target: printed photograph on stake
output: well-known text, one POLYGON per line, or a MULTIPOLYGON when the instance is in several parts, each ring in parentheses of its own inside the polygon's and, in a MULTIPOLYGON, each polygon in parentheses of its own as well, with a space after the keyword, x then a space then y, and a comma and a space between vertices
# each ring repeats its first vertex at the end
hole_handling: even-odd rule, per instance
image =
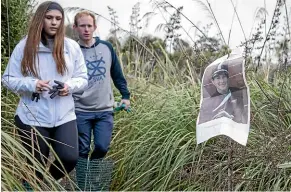
POLYGON ((236 139, 234 138, 241 137, 239 143, 245 143, 248 136, 249 126, 249 100, 248 87, 244 75, 244 58, 241 56, 235 56, 231 55, 227 60, 227 56, 220 58, 208 66, 205 70, 202 82, 201 93, 200 112, 197 121, 197 143, 199 139, 202 142, 214 136, 223 134, 232 137, 235 141, 236 139))

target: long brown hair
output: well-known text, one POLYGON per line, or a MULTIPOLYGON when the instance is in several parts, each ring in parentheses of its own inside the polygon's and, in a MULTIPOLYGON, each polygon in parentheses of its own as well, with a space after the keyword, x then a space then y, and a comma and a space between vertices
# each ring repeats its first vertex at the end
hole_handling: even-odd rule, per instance
MULTIPOLYGON (((24 76, 31 74, 36 77, 38 77, 38 73, 36 67, 36 57, 39 64, 39 58, 37 53, 39 48, 39 43, 40 43, 43 30, 43 25, 46 13, 48 8, 51 4, 56 2, 46 1, 40 4, 35 13, 32 19, 29 27, 28 32, 23 58, 21 62, 21 71, 24 76)), ((57 70, 59 74, 63 75, 67 69, 64 56, 64 39, 65 35, 64 22, 64 15, 62 11, 63 16, 62 17, 61 23, 54 37, 53 57, 55 61, 57 70)))

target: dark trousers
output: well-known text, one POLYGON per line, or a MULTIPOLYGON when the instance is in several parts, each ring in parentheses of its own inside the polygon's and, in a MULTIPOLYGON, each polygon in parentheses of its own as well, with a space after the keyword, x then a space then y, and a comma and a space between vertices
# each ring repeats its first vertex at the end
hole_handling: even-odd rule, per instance
POLYGON ((99 159, 105 157, 109 149, 110 144, 112 135, 113 125, 113 111, 97 112, 82 112, 76 111, 77 120, 77 124, 79 137, 79 156, 83 158, 88 158, 89 153, 90 149, 92 131, 93 129, 94 143, 94 149, 91 155, 91 159, 99 159))
MULTIPOLYGON (((57 180, 64 176, 64 168, 67 173, 73 170, 76 165, 78 157, 78 139, 76 122, 75 120, 71 121, 59 126, 51 128, 40 127, 36 127, 37 131, 39 131, 42 137, 38 135, 32 127, 23 123, 18 116, 15 116, 15 124, 19 129, 18 131, 24 146, 28 151, 33 152, 35 157, 38 161, 44 165, 46 165, 49 154, 49 148, 48 144, 50 144, 58 156, 61 161, 62 165, 58 162, 60 161, 56 159, 50 167, 49 171, 53 177, 57 180), (34 150, 32 147, 32 140, 33 142, 34 150)), ((36 170, 36 175, 41 179, 43 178, 42 174, 36 170)), ((32 164, 31 163, 28 159, 28 163, 32 164)))

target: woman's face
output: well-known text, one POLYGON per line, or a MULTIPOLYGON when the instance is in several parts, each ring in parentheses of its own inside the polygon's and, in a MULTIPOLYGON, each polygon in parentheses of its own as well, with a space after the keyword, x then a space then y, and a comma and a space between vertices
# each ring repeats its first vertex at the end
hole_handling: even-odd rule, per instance
POLYGON ((50 37, 54 37, 61 24, 62 20, 62 13, 58 10, 51 10, 47 12, 44 19, 44 24, 43 29, 46 35, 50 37))

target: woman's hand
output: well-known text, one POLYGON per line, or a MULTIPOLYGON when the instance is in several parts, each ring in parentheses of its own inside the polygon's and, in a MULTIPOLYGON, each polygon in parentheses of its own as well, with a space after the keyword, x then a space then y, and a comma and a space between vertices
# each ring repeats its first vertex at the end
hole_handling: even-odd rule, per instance
POLYGON ((69 88, 67 84, 65 82, 64 84, 64 88, 59 90, 59 96, 67 96, 69 93, 69 88))
POLYGON ((34 90, 38 93, 41 93, 43 91, 47 91, 51 89, 51 86, 49 84, 50 81, 38 80, 36 86, 36 90, 34 90))

